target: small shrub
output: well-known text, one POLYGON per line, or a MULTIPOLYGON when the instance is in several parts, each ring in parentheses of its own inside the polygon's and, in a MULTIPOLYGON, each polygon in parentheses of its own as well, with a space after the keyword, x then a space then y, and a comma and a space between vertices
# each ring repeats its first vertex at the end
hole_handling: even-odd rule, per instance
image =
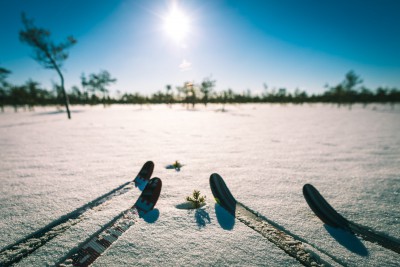
POLYGON ((177 160, 174 162, 175 163, 171 165, 176 169, 180 169, 183 165, 177 160))
POLYGON ((200 191, 194 190, 192 194, 192 196, 187 196, 186 199, 187 201, 192 203, 194 207, 194 208, 198 208, 202 206, 205 202, 206 196, 202 196, 200 195, 200 191))
POLYGON ((180 171, 180 168, 184 166, 184 165, 180 163, 180 162, 176 160, 173 164, 168 165, 164 168, 169 169, 175 169, 176 171, 180 171))

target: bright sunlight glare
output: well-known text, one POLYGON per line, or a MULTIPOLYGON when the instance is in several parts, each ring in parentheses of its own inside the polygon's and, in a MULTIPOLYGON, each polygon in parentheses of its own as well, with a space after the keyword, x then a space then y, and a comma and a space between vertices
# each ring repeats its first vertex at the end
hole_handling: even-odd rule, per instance
POLYGON ((185 13, 176 7, 173 7, 167 16, 165 17, 164 22, 164 28, 167 34, 175 40, 175 41, 180 42, 184 40, 189 31, 189 20, 185 13))

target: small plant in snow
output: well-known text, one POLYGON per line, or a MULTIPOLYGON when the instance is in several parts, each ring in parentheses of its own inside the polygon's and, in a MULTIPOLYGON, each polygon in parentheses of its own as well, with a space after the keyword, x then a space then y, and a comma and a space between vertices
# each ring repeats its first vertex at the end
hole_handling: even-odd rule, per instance
POLYGON ((200 191, 194 190, 192 194, 192 196, 187 196, 186 199, 187 201, 192 203, 195 208, 198 208, 202 206, 205 202, 206 196, 202 196, 200 195, 200 191))
POLYGON ((177 160, 171 165, 176 169, 180 169, 183 165, 177 160))
POLYGON ((174 163, 166 166, 166 169, 175 169, 176 171, 180 171, 180 168, 184 166, 185 165, 181 164, 177 159, 174 163))

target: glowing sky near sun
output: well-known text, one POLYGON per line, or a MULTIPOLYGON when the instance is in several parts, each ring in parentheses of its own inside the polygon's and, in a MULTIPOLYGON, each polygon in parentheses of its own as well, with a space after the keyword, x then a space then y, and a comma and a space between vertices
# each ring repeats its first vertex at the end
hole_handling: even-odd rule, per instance
POLYGON ((164 29, 170 37, 174 39, 178 44, 182 45, 182 43, 187 36, 188 33, 190 29, 189 22, 190 24, 189 19, 185 12, 178 7, 176 3, 170 7, 170 9, 164 18, 164 29))
POLYGON ((204 78, 210 76, 217 80, 217 90, 231 88, 238 92, 249 89, 256 93, 261 92, 265 82, 271 87, 285 87, 292 91, 297 87, 312 92, 323 92, 325 84, 335 84, 341 81, 347 71, 353 70, 363 78, 367 86, 374 88, 380 85, 400 87, 400 19, 397 13, 400 8, 400 2, 395 0, 372 1, 338 0, 319 1, 315 0, 251 1, 205 0, 170 1, 162 0, 146 1, 142 0, 100 1, 91 0, 81 1, 76 0, 62 1, 38 0, 2 0, 0 4, 0 32, 2 37, 0 45, 0 66, 11 70, 10 81, 17 84, 22 83, 31 78, 50 89, 52 82, 58 82, 57 74, 49 70, 44 70, 30 57, 31 49, 18 41, 18 32, 21 28, 20 13, 24 11, 35 20, 37 25, 50 29, 56 41, 72 34, 79 42, 70 51, 70 58, 65 62, 64 71, 67 88, 80 84, 80 73, 88 74, 106 69, 119 81, 113 86, 112 91, 151 93, 164 89, 166 84, 181 85, 186 81, 200 82, 204 78))

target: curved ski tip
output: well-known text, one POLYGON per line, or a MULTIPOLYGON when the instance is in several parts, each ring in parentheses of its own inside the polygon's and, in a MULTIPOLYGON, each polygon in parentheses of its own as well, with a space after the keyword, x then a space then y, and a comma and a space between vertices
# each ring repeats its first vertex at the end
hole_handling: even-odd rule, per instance
POLYGON ((219 181, 223 181, 221 182, 225 183, 224 178, 223 180, 222 176, 215 172, 216 173, 211 174, 210 177, 210 181, 212 180, 219 181))
POLYGON ((222 180, 222 178, 219 174, 215 173, 212 173, 209 178, 209 183, 211 188, 213 188, 214 183, 218 180, 222 180))
POLYGON ((160 178, 156 177, 150 179, 143 191, 141 195, 146 196, 150 199, 146 199, 149 201, 153 202, 154 204, 155 205, 158 200, 161 190, 162 186, 162 182, 160 178))
POLYGON ((148 183, 148 185, 152 186, 154 188, 153 186, 156 186, 158 189, 158 186, 161 190, 162 185, 162 181, 161 179, 157 177, 154 177, 150 179, 148 183))
POLYGON ((313 205, 313 203, 317 203, 323 201, 321 202, 327 203, 326 201, 319 192, 313 185, 309 184, 304 184, 303 189, 303 195, 309 205, 313 205))
POLYGON ((210 187, 213 195, 216 202, 234 216, 235 216, 236 207, 237 203, 236 199, 233 196, 229 189, 220 175, 216 173, 212 173, 210 177, 210 187))
POLYGON ((143 166, 143 168, 145 168, 148 169, 146 168, 153 170, 154 168, 154 162, 152 161, 147 161, 143 166))
POLYGON ((225 188, 226 186, 226 185, 222 177, 217 173, 213 173, 210 175, 209 182, 210 186, 215 197, 215 195, 216 191, 215 190, 217 184, 223 184, 225 188))
POLYGON ((303 187, 303 195, 307 194, 311 191, 315 191, 314 192, 318 190, 312 185, 310 184, 305 184, 303 187))
POLYGON ((210 176, 210 182, 212 178, 213 179, 223 180, 221 176, 217 173, 212 173, 210 176))
POLYGON ((138 209, 139 213, 139 217, 142 218, 145 214, 153 209, 157 202, 159 198, 162 186, 162 184, 161 179, 160 179, 156 177, 151 179, 150 179, 143 191, 141 195, 139 197, 134 206, 138 209))
POLYGON ((145 180, 149 180, 153 172, 154 168, 154 162, 152 161, 149 161, 145 162, 138 174, 137 176, 139 176, 143 179, 145 180))
POLYGON ((326 224, 332 227, 346 229, 344 230, 349 230, 349 222, 332 207, 319 192, 315 187, 310 184, 305 184, 303 187, 303 194, 306 201, 309 206, 316 215, 326 224))
POLYGON ((150 160, 148 161, 147 161, 144 163, 142 168, 154 166, 154 162, 150 160))

